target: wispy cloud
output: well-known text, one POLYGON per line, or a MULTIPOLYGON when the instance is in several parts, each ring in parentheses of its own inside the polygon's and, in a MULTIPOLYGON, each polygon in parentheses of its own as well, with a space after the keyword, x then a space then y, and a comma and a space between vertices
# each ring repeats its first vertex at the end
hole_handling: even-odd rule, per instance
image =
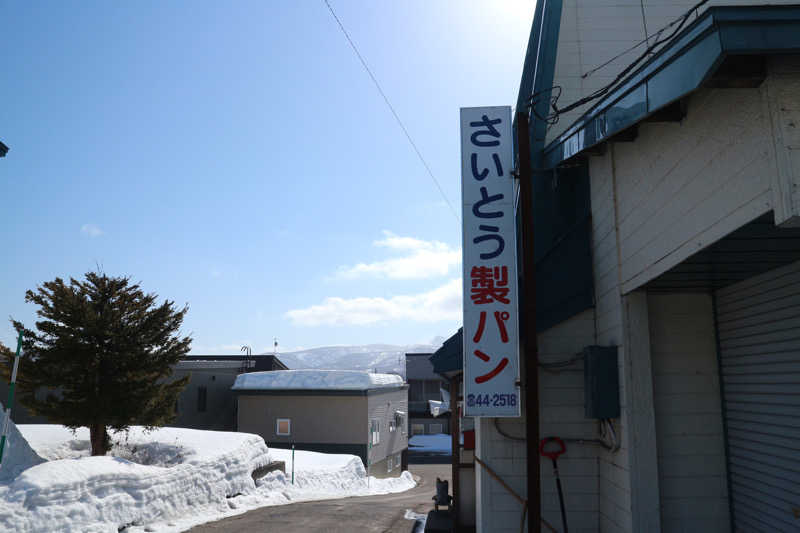
POLYGON ((405 255, 371 263, 359 263, 353 266, 340 267, 337 273, 337 277, 348 279, 353 279, 364 276, 373 276, 394 279, 421 279, 444 276, 448 275, 453 268, 461 263, 461 251, 439 241, 427 241, 411 237, 398 236, 388 231, 384 231, 384 238, 374 242, 375 246, 386 248, 395 252, 400 252, 405 255))
POLYGON ((95 224, 84 224, 81 228, 81 233, 89 236, 93 238, 98 237, 104 234, 103 230, 95 224))
POLYGON ((389 298, 375 297, 360 297, 352 298, 328 297, 320 304, 301 309, 290 310, 286 314, 293 324, 304 326, 337 325, 366 325, 378 323, 396 321, 435 322, 445 320, 457 320, 461 318, 462 288, 461 279, 453 279, 443 285, 430 291, 416 294, 400 295, 389 298))

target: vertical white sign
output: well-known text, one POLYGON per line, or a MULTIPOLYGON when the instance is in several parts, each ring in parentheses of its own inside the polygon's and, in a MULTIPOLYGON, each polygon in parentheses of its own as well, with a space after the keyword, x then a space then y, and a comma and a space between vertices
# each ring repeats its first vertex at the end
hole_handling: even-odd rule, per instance
POLYGON ((463 279, 464 415, 474 417, 520 417, 518 335, 518 309, 515 223, 512 169, 512 136, 511 107, 461 108, 462 202, 463 242, 463 279))

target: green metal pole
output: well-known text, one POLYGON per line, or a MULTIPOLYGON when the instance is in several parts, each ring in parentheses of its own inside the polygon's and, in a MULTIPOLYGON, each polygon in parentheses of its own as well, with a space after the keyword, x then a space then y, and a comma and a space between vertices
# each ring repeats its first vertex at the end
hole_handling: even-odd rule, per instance
POLYGON ((294 469, 295 459, 295 446, 293 443, 292 448, 292 465, 291 478, 291 482, 294 486, 294 473, 295 467, 294 469))
POLYGON ((18 337, 18 341, 9 388, 9 392, 7 404, 4 415, 4 420, 2 430, 2 435, 0 438, 0 464, 2 464, 3 455, 7 437, 7 432, 10 419, 11 410, 13 405, 17 374, 23 337, 22 331, 20 331, 18 337))

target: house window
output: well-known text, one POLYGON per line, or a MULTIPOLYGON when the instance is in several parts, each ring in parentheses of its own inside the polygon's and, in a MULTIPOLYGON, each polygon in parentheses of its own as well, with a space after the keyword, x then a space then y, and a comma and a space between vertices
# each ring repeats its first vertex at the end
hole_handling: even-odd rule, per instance
POLYGON ((436 400, 440 399, 440 389, 441 381, 435 380, 424 380, 424 400, 432 399, 436 400))
POLYGON ((393 460, 392 456, 389 456, 387 459, 387 472, 391 472, 393 468, 393 460))
POLYGON ((425 425, 423 424, 411 424, 411 433, 412 435, 423 434, 425 433, 425 425))
POLYGON ((278 418, 276 424, 276 434, 280 436, 287 436, 291 435, 291 420, 287 418, 278 418))
POLYGON ((207 408, 207 386, 200 386, 198 389, 197 408, 198 412, 206 412, 207 408))
POLYGON ((441 434, 443 429, 443 424, 439 423, 433 424, 433 423, 428 426, 429 430, 429 434, 441 434))
POLYGON ((372 419, 370 426, 370 441, 373 446, 379 444, 380 440, 380 420, 376 419, 372 419))
POLYGON ((411 379, 409 381, 409 401, 424 401, 423 380, 411 379))

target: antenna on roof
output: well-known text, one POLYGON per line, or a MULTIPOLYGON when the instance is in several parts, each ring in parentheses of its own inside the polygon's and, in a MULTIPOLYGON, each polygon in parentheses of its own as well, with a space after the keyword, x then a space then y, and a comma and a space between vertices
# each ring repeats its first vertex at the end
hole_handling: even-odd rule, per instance
POLYGON ((243 345, 240 350, 246 354, 242 366, 242 373, 249 372, 251 364, 252 351, 251 346, 243 345))

